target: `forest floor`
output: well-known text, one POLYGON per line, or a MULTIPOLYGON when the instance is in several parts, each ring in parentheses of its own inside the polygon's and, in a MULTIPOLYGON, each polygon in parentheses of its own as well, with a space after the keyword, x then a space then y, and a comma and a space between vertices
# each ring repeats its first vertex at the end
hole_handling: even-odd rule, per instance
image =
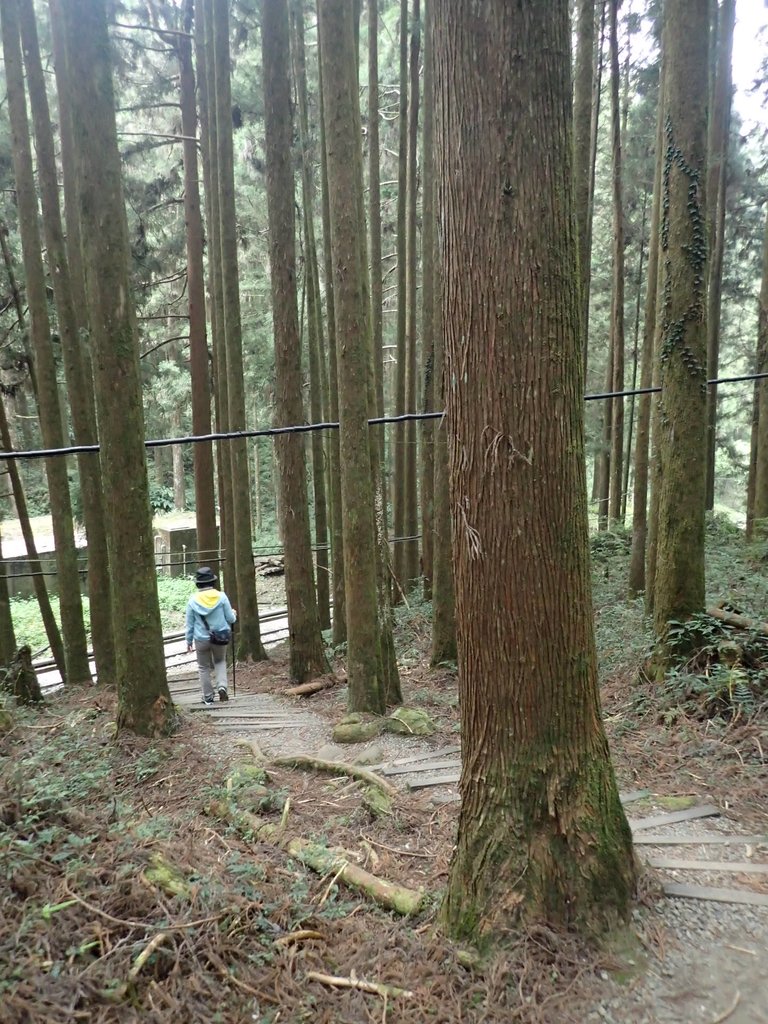
MULTIPOLYGON (((177 679, 182 724, 176 736, 156 744, 114 734, 114 697, 98 690, 71 690, 53 696, 42 710, 10 709, 14 722, 0 739, 0 1014, 10 1024, 74 1021, 239 1024, 397 1022, 632 1022, 636 1024, 766 1024, 768 1020, 768 907, 670 898, 661 892, 665 881, 722 887, 760 896, 768 893, 766 873, 657 869, 648 860, 666 858, 768 864, 768 844, 749 838, 735 845, 718 839, 768 835, 768 695, 757 636, 744 645, 744 672, 716 657, 737 637, 703 636, 710 655, 658 688, 637 677, 649 640, 640 604, 624 600, 627 538, 610 534, 593 540, 596 619, 605 720, 620 789, 650 791, 627 806, 644 872, 630 927, 598 949, 541 927, 509 939, 503 949, 480 962, 442 937, 437 926, 440 894, 450 863, 458 811, 457 786, 450 781, 414 790, 424 774, 381 775, 398 789, 389 812, 375 816, 354 779, 276 766, 273 757, 302 753, 380 764, 424 755, 453 764, 460 737, 455 670, 428 668, 429 607, 419 603, 398 610, 398 651, 406 702, 429 713, 438 730, 427 738, 388 735, 346 749, 331 744, 331 728, 346 710, 343 684, 306 699, 284 697, 288 674, 285 652, 276 648, 267 663, 237 668, 237 697, 213 713, 193 713, 194 683, 177 679), (335 846, 380 878, 427 894, 418 915, 405 919, 384 910, 341 880, 337 863, 316 874, 240 818, 238 830, 226 816, 233 806, 284 828, 283 834, 335 846), (644 819, 702 803, 713 805, 719 816, 651 828, 682 845, 651 845, 642 841, 644 819), (320 975, 384 986, 374 993, 317 979, 320 975), (249 744, 255 740, 266 760, 264 775, 249 744), (246 708, 259 706, 258 717, 245 718, 246 708)), ((709 530, 710 597, 762 620, 767 585, 759 551, 744 553, 740 537, 720 526, 709 530)))

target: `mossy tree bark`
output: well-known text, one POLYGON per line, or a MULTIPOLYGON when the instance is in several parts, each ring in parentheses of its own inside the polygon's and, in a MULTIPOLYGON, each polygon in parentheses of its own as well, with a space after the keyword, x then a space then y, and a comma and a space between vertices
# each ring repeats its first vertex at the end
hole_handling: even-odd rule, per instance
POLYGON ((118 701, 117 727, 145 735, 166 734, 176 723, 167 683, 154 558, 152 524, 144 446, 145 430, 142 399, 138 333, 128 271, 129 246, 116 130, 110 44, 105 0, 71 0, 62 6, 66 39, 66 59, 75 142, 80 220, 85 262, 106 521, 113 589, 118 701))
POLYGON ((379 675, 380 657, 377 614, 374 496, 368 426, 369 376, 372 371, 361 242, 364 232, 362 190, 362 155, 356 126, 359 118, 356 61, 354 5, 350 0, 326 0, 319 6, 319 25, 333 266, 338 372, 342 506, 345 556, 344 563, 346 599, 347 659, 350 710, 383 713, 385 696, 379 675))
MULTIPOLYGON (((212 0, 211 23, 215 73, 215 107, 218 181, 220 250, 229 427, 231 431, 245 430, 246 426, 235 202, 229 43, 229 0, 212 0)), ((232 480, 232 529, 239 618, 237 636, 237 654, 242 659, 264 660, 266 654, 261 640, 253 558, 248 454, 246 439, 229 440, 232 480)))
MULTIPOLYGON (((307 345, 310 374, 310 412, 313 423, 328 419, 329 412, 328 375, 325 357, 325 339, 323 327, 314 216, 314 186, 309 121, 309 111, 303 5, 300 0, 292 0, 290 11, 295 83, 298 100, 299 134, 301 149, 302 217, 305 248, 305 274, 307 305, 307 345)), ((331 626, 330 606, 329 545, 327 484, 326 441, 323 432, 316 431, 311 434, 312 469, 317 575, 316 584, 318 610, 322 630, 331 626)))
MULTIPOLYGON (((188 34, 175 37, 178 60, 183 147, 185 236, 187 259, 187 281, 190 345, 189 352, 192 400, 192 428, 195 436, 211 433, 211 378, 206 331, 206 314, 203 251, 203 229, 200 199, 197 142, 198 126, 192 41, 188 34)), ((198 444, 193 445, 193 463, 195 502, 196 540, 200 563, 208 564, 218 557, 219 548, 215 504, 213 452, 212 444, 198 444)), ((192 29, 194 0, 186 0, 184 26, 187 33, 192 29)))
MULTIPOLYGON (((4 55, 13 162, 32 345, 37 376, 40 426, 43 443, 47 448, 59 448, 65 446, 55 361, 52 346, 38 213, 24 84, 18 7, 17 0, 10 0, 2 8, 2 43, 4 55)), ((80 685, 91 680, 87 648, 66 458, 46 458, 46 473, 51 501, 51 514, 56 554, 60 607, 66 671, 65 682, 80 685)))
MULTIPOLYGON (((760 380, 757 384, 757 425, 754 433, 756 437, 753 446, 755 453, 753 524, 757 524, 759 533, 765 535, 768 524, 768 380, 760 380)), ((763 244, 762 284, 759 298, 758 317, 758 332, 756 369, 757 373, 768 372, 768 218, 767 216, 763 244)))
POLYGON ((662 187, 661 259, 663 270, 660 342, 656 356, 661 393, 658 403, 656 449, 658 490, 657 539, 653 601, 654 625, 659 644, 659 671, 668 657, 663 644, 669 620, 683 621, 704 608, 704 526, 706 423, 706 244, 705 198, 709 24, 706 5, 688 0, 667 0, 663 33, 665 80, 663 93, 665 142, 662 187))
MULTIPOLYGON (((716 71, 713 93, 713 104, 710 112, 708 144, 707 197, 707 213, 710 226, 709 249, 711 255, 709 267, 707 324, 707 377, 713 380, 718 378, 723 267, 725 244, 725 216, 732 93, 732 56, 735 19, 735 0, 722 0, 717 23, 716 71)), ((718 390, 715 384, 708 387, 707 398, 706 509, 714 509, 715 493, 715 464, 718 390)))
MULTIPOLYGON (((303 418, 301 354, 297 306, 293 180, 291 150, 293 128, 289 71, 290 67, 289 19, 287 0, 262 0, 262 52, 265 124, 266 185, 267 191, 275 355, 276 426, 298 424, 303 418)), ((279 468, 291 673, 292 679, 300 683, 327 671, 314 585, 307 494, 303 435, 277 436, 275 444, 279 468)))
MULTIPOLYGON (((319 83, 320 130, 320 151, 324 277, 327 318, 328 351, 329 405, 331 421, 338 422, 339 416, 336 328, 331 231, 330 198, 328 182, 327 150, 325 143, 326 129, 323 81, 321 73, 318 77, 319 83)), ((333 613, 332 634, 333 643, 337 646, 346 642, 347 636, 346 621, 343 519, 342 506, 340 439, 338 431, 331 431, 330 443, 329 477, 330 483, 332 580, 334 609, 333 613)), ((322 64, 322 40, 318 37, 319 60, 322 64)), ((318 0, 318 19, 319 5, 323 0, 318 0)))
MULTIPOLYGON (((64 235, 58 191, 58 178, 45 80, 40 54, 34 9, 31 0, 20 0, 19 5, 22 44, 37 152, 37 166, 42 205, 44 234, 57 315, 75 443, 85 445, 97 442, 95 403, 90 363, 85 357, 78 319, 77 304, 64 235)), ((97 679, 101 685, 115 685, 116 673, 111 585, 102 494, 100 459, 97 454, 87 453, 77 457, 88 549, 88 588, 92 639, 97 679)), ((63 176, 71 179, 73 172, 72 140, 67 97, 60 106, 59 115, 63 176)), ((61 50, 60 27, 54 15, 53 38, 61 59, 57 60, 57 83, 66 90, 66 71, 61 50)), ((76 219, 76 211, 72 210, 72 220, 76 219)), ((65 187, 74 188, 71 180, 65 187)), ((83 274, 79 264, 76 273, 83 274)))
MULTIPOLYGON (((645 394, 638 396, 637 430, 634 457, 632 539, 628 587, 630 596, 636 597, 645 590, 645 563, 648 526, 649 451, 652 395, 645 394)), ((659 82, 656 140, 656 151, 648 258, 647 278, 644 313, 640 381, 640 389, 648 388, 652 385, 657 311, 661 202, 664 133, 663 128, 662 75, 659 82)))
MULTIPOLYGON (((420 0, 413 0, 410 23, 408 107, 406 241, 406 394, 405 412, 417 413, 418 373, 417 301, 418 249, 417 224, 418 182, 418 134, 420 101, 419 90, 419 73, 421 38, 421 11, 420 0)), ((416 421, 412 420, 405 425, 405 452, 404 535, 410 539, 403 543, 403 573, 401 583, 404 588, 411 589, 416 585, 420 574, 418 532, 419 528, 417 426, 416 421)))
POLYGON ((578 234, 580 279, 584 328, 584 365, 586 371, 588 344, 588 312, 589 304, 591 249, 590 212, 591 208, 590 195, 592 184, 592 111, 595 69, 595 0, 579 0, 577 10, 575 67, 574 74, 574 193, 578 234))
POLYGON ((447 345, 446 384, 454 532, 463 769, 459 829, 441 920, 453 936, 476 941, 499 936, 518 922, 539 921, 591 931, 609 927, 627 916, 635 878, 630 832, 621 806, 600 716, 590 587, 583 420, 583 359, 577 243, 573 207, 569 0, 523 5, 494 0, 479 6, 471 0, 437 0, 435 11, 436 124, 445 267, 444 318, 447 345))

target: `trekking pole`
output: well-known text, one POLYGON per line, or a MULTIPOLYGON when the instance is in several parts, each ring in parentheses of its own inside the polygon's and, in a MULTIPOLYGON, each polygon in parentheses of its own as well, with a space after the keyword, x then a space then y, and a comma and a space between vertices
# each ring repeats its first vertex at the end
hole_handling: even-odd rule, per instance
POLYGON ((232 664, 232 668, 233 674, 232 678, 233 688, 233 697, 237 696, 236 695, 236 657, 234 637, 235 628, 235 624, 233 622, 232 631, 232 647, 233 651, 232 664))

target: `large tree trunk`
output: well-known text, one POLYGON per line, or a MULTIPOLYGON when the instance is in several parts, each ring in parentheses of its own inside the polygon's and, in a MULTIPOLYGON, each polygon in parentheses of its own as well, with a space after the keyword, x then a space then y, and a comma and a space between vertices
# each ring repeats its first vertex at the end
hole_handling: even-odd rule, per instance
POLYGON ((85 255, 108 543, 113 583, 118 699, 117 727, 146 735, 167 733, 176 722, 167 683, 155 567, 144 443, 145 435, 137 329, 128 273, 129 244, 116 131, 109 38, 104 0, 71 0, 62 6, 66 31, 66 61, 76 139, 81 228, 85 255))
MULTIPOLYGON (((637 430, 634 460, 632 539, 628 587, 630 596, 635 597, 645 590, 645 567, 648 514, 649 447, 652 399, 650 393, 638 396, 637 430)), ((654 179, 643 330, 640 382, 640 389, 650 388, 652 382, 654 361, 654 343, 657 319, 657 290, 659 266, 660 223, 664 136, 662 91, 664 82, 660 74, 657 120, 654 179)))
MULTIPOLYGON (((303 5, 301 0, 293 0, 290 12, 293 29, 295 76, 298 99, 302 178, 302 215, 305 245, 305 275, 307 302, 307 332, 310 375, 310 402, 311 418, 315 422, 327 419, 329 412, 329 400, 314 218, 314 188, 310 142, 303 5)), ((326 449, 323 433, 315 430, 311 436, 312 466, 317 574, 317 599, 321 628, 326 630, 331 624, 330 606, 329 549, 326 449)))
MULTIPOLYGON (((420 0, 413 0, 410 34, 407 175, 406 260, 406 412, 417 414, 417 344, 417 240, 418 141, 419 103, 420 13, 420 0)), ((402 584, 405 589, 413 589, 419 577, 419 542, 417 538, 419 524, 417 475, 417 422, 411 419, 405 426, 405 456, 404 535, 410 539, 403 544, 403 571, 402 584)))
MULTIPOLYGON (((611 313, 612 380, 611 390, 618 393, 624 390, 625 303, 624 242, 624 223, 622 177, 622 156, 618 27, 618 7, 620 0, 609 0, 609 26, 611 65, 612 190, 613 220, 613 271, 611 313)), ((610 404, 611 443, 609 503, 608 518, 611 524, 616 523, 621 516, 624 440, 624 397, 615 397, 610 404)))
MULTIPOLYGON (((32 344, 38 380, 40 426, 44 446, 58 449, 65 445, 54 356, 51 340, 44 270, 24 86, 17 0, 10 0, 2 6, 2 38, 11 129, 13 162, 32 344)), ((51 500, 51 515, 55 546, 67 683, 81 684, 91 680, 87 648, 66 458, 60 457, 46 459, 46 472, 51 500)))
MULTIPOLYGON (((301 352, 297 311, 293 174, 291 161, 292 119, 289 72, 290 64, 289 24, 287 0, 262 0, 262 49, 265 116, 265 147, 274 333, 275 342, 276 426, 286 426, 301 422, 303 415, 301 352)), ((275 443, 279 465, 287 605, 292 679, 300 683, 323 673, 326 667, 315 592, 308 510, 303 436, 286 434, 277 437, 275 443)))
POLYGON ((442 915, 453 936, 474 940, 522 921, 540 921, 592 931, 611 926, 628 915, 635 881, 631 836, 619 799, 600 716, 590 583, 584 454, 582 344, 578 258, 573 202, 568 0, 526 5, 493 0, 479 6, 471 0, 438 0, 435 24, 436 116, 445 254, 446 380, 454 530, 463 771, 458 836, 442 915))
MULTIPOLYGON (((211 21, 215 74, 215 104, 220 226, 221 269, 229 424, 230 431, 245 430, 246 424, 239 286, 235 200, 229 43, 229 0, 213 0, 211 21)), ((264 660, 266 655, 261 639, 253 560, 249 473, 246 439, 229 440, 232 478, 232 535, 239 607, 239 627, 237 633, 237 654, 242 659, 264 660)))
MULTIPOLYGON (((63 352, 68 394, 75 439, 78 444, 92 444, 98 440, 92 367, 84 339, 87 332, 87 309, 78 208, 73 129, 71 118, 62 23, 51 8, 51 24, 59 105, 58 113, 64 200, 67 219, 67 238, 65 243, 60 209, 56 166, 44 75, 40 59, 33 8, 30 0, 23 0, 21 7, 23 41, 27 66, 28 86, 37 139, 38 163, 46 239, 63 352)), ((99 455, 85 454, 77 458, 88 547, 88 589, 92 642, 98 683, 113 686, 116 681, 116 659, 113 624, 112 581, 109 564, 99 455)))
POLYGON ((595 0, 579 0, 577 10, 576 44, 574 80, 574 194, 578 235, 580 284, 582 291, 582 312, 584 327, 584 366, 586 372, 588 343, 588 321, 591 250, 590 213, 591 208, 590 195, 592 184, 592 113, 595 72, 595 0))
MULTIPOLYGON (((407 254, 408 112, 408 0, 400 0, 399 37, 399 98, 398 153, 397 232, 397 303, 396 338, 395 413, 399 416, 406 412, 407 358, 406 324, 407 316, 407 254)), ((393 426, 394 470, 394 534, 397 539, 405 537, 406 481, 406 434, 405 423, 393 426)), ((399 589, 405 589, 405 544, 396 541, 394 548, 394 572, 399 589)))
MULTIPOLYGON (((193 63, 192 41, 187 34, 178 37, 177 48, 179 71, 184 173, 184 203, 190 348, 190 363, 193 434, 200 436, 211 433, 211 379, 206 331, 206 314, 203 257, 203 228, 200 201, 197 143, 197 109, 195 95, 195 71, 193 63)), ((210 443, 193 445, 196 539, 199 561, 206 565, 218 556, 219 546, 216 519, 214 483, 213 449, 210 443)), ((186 33, 191 30, 194 0, 186 0, 184 24, 186 33)))
MULTIPOLYGON (((638 247, 638 262, 635 292, 631 390, 635 391, 638 386, 638 372, 641 359, 640 350, 640 333, 641 311, 644 277, 648 196, 648 190, 643 188, 641 226, 638 247)), ((626 516, 632 466, 632 448, 636 415, 637 396, 631 395, 629 402, 629 412, 623 474, 621 509, 621 519, 622 525, 626 520, 626 516)))
MULTIPOLYGON (((657 361, 661 391, 655 448, 658 462, 658 534, 653 599, 655 632, 663 643, 669 620, 683 621, 704 608, 704 538, 706 409, 706 223, 704 214, 706 161, 707 83, 709 28, 706 6, 689 0, 667 0, 663 38, 665 68, 664 105, 665 146, 662 204, 661 242, 664 268, 661 335, 657 361)), ((659 671, 666 661, 664 643, 659 647, 659 671)))
MULTIPOLYGON (((717 65, 714 89, 714 101, 710 114, 708 147, 707 198, 707 214, 711 229, 709 241, 710 259, 708 289, 707 331, 707 378, 713 380, 718 378, 720 337, 721 292, 725 243, 725 215, 732 92, 732 55, 735 18, 735 0, 723 0, 718 17, 717 65)), ((715 497, 715 463, 718 386, 709 385, 707 397, 706 509, 713 510, 715 497)))
MULTIPOLYGON (((329 409, 331 421, 339 422, 339 405, 334 284, 327 151, 325 142, 326 132, 325 104, 322 75, 319 73, 320 143, 324 277, 327 316, 328 346, 329 409)), ((345 643, 347 638, 343 524, 341 474, 340 437, 338 431, 332 431, 330 439, 330 465, 331 543, 333 594, 333 624, 332 638, 335 647, 345 643)), ((319 60, 322 61, 322 44, 318 35, 319 60)))
POLYGON ((347 634, 347 661, 350 711, 384 712, 384 692, 378 674, 380 661, 377 614, 375 533, 368 420, 368 397, 371 366, 364 281, 365 269, 361 261, 362 158, 356 126, 357 82, 353 9, 348 0, 324 0, 319 9, 319 23, 333 263, 336 336, 344 342, 337 351, 338 374, 341 471, 347 634))
MULTIPOLYGON (((756 440, 752 446, 755 452, 754 490, 752 525, 756 525, 760 536, 765 536, 768 531, 768 379, 757 381, 757 425, 755 430, 756 440)), ((762 284, 759 298, 756 373, 768 373, 768 218, 767 216, 763 246, 762 284)))

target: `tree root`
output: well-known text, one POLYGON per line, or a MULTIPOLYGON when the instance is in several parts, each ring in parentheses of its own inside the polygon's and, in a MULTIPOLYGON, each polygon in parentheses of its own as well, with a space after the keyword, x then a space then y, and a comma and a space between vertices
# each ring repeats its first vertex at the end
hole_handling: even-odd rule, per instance
POLYGON ((353 973, 350 977, 333 976, 311 971, 305 975, 306 980, 312 980, 331 987, 354 989, 377 995, 385 999, 395 997, 413 998, 414 993, 397 987, 376 982, 371 982, 356 978, 353 973))
POLYGON ((296 755, 275 758, 271 763, 275 766, 304 769, 330 773, 335 775, 344 774, 378 788, 388 796, 393 797, 398 796, 398 789, 372 772, 362 767, 343 762, 327 761, 309 756, 296 755))
POLYGON ((217 802, 211 805, 211 812, 217 816, 230 821, 241 831, 251 835, 259 840, 272 842, 302 864, 323 875, 336 874, 339 879, 352 888, 358 889, 383 908, 408 916, 417 912, 423 900, 423 893, 406 888, 377 877, 349 861, 351 854, 335 852, 319 843, 299 838, 289 838, 282 835, 280 826, 265 820, 249 812, 240 810, 227 803, 217 802))

